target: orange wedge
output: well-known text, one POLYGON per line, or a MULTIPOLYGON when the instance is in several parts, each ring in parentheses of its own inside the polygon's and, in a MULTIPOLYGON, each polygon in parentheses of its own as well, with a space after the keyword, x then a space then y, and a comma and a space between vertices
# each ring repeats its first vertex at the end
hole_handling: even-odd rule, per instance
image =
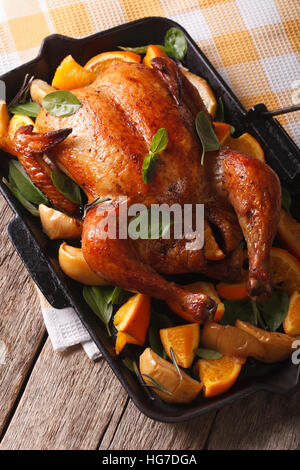
POLYGON ((203 385, 203 392, 205 397, 213 397, 224 393, 231 388, 236 381, 240 373, 244 361, 234 357, 224 356, 222 358, 214 360, 200 359, 198 361, 195 368, 203 385))
POLYGON ((195 356, 194 351, 198 346, 200 338, 200 327, 198 323, 193 323, 175 327, 160 329, 160 337, 164 348, 168 356, 172 359, 170 348, 172 347, 176 360, 179 366, 186 368, 191 366, 195 356))
POLYGON ((96 75, 90 71, 86 69, 76 62, 70 54, 69 56, 65 57, 61 63, 56 70, 52 83, 52 86, 58 89, 71 90, 89 85, 91 83, 96 79, 96 75))
POLYGON ((120 331, 118 331, 116 339, 115 349, 117 356, 122 351, 126 344, 139 344, 137 340, 128 334, 120 331))
POLYGON ((231 130, 231 126, 228 124, 221 122, 213 122, 214 130, 217 137, 221 145, 223 144, 226 139, 230 136, 231 130))
POLYGON ((147 49, 147 52, 143 60, 143 64, 147 66, 152 68, 151 61, 153 59, 156 57, 168 57, 168 56, 162 49, 155 45, 149 45, 147 49))
POLYGON ((135 53, 128 51, 113 51, 101 53, 93 57, 85 64, 84 68, 89 71, 97 75, 98 75, 107 69, 111 66, 117 63, 125 61, 130 62, 140 63, 141 60, 141 56, 135 53))
POLYGON ((220 249, 218 243, 217 243, 210 225, 205 219, 204 228, 204 250, 205 258, 208 260, 219 260, 224 258, 225 256, 224 252, 220 249))
POLYGON ((244 133, 238 138, 233 138, 229 135, 223 143, 224 146, 227 146, 232 149, 240 152, 254 157, 264 162, 265 162, 264 152, 261 146, 257 140, 252 136, 248 133, 244 133))
POLYGON ((284 321, 283 326, 285 333, 291 336, 293 336, 300 335, 300 293, 296 291, 292 294, 292 295, 290 299, 289 308, 287 315, 284 321))
POLYGON ((280 288, 286 291, 291 295, 292 295, 294 291, 300 291, 300 261, 287 251, 283 249, 272 246, 270 256, 270 273, 271 273, 274 285, 278 288, 280 288))
MULTIPOLYGON (((194 283, 182 286, 182 288, 189 291, 193 293, 203 293, 207 295, 213 299, 217 304, 217 308, 214 321, 216 322, 220 321, 224 313, 225 309, 224 305, 221 301, 212 283, 199 281, 194 283)), ((168 306, 178 315, 183 318, 187 321, 192 322, 196 322, 189 314, 185 312, 181 309, 179 305, 168 301, 168 306)))
POLYGON ((13 139, 15 134, 20 127, 25 126, 31 125, 34 126, 34 122, 33 121, 29 116, 21 115, 16 114, 10 119, 7 132, 8 136, 11 140, 13 139))
POLYGON ((222 299, 234 300, 238 300, 243 299, 248 297, 247 288, 247 283, 244 282, 236 284, 229 284, 221 282, 222 283, 220 283, 216 285, 216 289, 219 295, 222 299))
POLYGON ((280 218, 278 228, 278 233, 280 240, 285 247, 295 256, 300 260, 300 225, 289 213, 282 209, 280 214, 280 218))
POLYGON ((135 339, 139 345, 144 345, 150 320, 150 296, 142 294, 137 294, 133 296, 124 304, 120 308, 117 312, 114 318, 114 324, 119 332, 126 333, 135 339))

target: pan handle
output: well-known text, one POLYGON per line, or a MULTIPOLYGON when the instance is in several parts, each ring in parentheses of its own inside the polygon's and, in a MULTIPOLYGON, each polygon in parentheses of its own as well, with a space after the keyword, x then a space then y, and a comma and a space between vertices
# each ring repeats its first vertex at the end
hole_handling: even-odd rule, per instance
POLYGON ((17 252, 34 281, 43 294, 51 305, 56 308, 63 308, 68 307, 70 303, 63 289, 58 275, 50 261, 47 257, 36 239, 33 235, 29 228, 20 217, 17 217, 11 221, 7 227, 7 232, 10 239, 17 252))

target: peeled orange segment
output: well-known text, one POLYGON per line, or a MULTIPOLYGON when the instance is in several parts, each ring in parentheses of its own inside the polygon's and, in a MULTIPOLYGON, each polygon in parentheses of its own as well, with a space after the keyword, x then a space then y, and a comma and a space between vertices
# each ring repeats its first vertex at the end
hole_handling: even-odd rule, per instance
POLYGON ((7 132, 8 137, 12 140, 13 139, 15 134, 20 127, 25 126, 31 125, 34 126, 34 122, 33 121, 29 116, 21 115, 16 114, 10 119, 7 132))
POLYGON ((240 300, 248 297, 247 288, 247 284, 248 283, 244 282, 242 283, 234 284, 220 283, 216 285, 216 288, 218 293, 221 298, 231 300, 240 300))
POLYGON ((264 162, 265 162, 265 157, 264 152, 261 146, 257 140, 253 136, 248 133, 243 133, 239 138, 233 138, 229 135, 223 143, 224 146, 228 146, 229 148, 240 152, 254 157, 264 162))
MULTIPOLYGON (((216 290, 215 289, 213 283, 199 281, 194 283, 182 286, 182 288, 190 292, 195 293, 203 293, 209 296, 215 301, 217 305, 217 309, 215 315, 214 321, 218 322, 222 317, 224 313, 225 309, 224 305, 221 301, 216 290)), ((191 322, 195 322, 195 320, 177 304, 168 301, 168 306, 178 315, 183 318, 187 321, 191 322)), ((198 323, 202 323, 201 321, 198 323)))
POLYGON ((292 294, 292 295, 290 299, 289 308, 287 315, 284 321, 283 326, 285 333, 291 336, 293 336, 300 335, 300 293, 296 291, 292 294))
POLYGON ((287 251, 283 249, 272 246, 270 256, 270 272, 275 286, 286 291, 291 295, 292 295, 294 291, 300 291, 300 261, 287 251))
POLYGON ((147 52, 143 60, 143 64, 149 67, 152 67, 151 63, 152 62, 150 61, 156 57, 168 57, 168 55, 159 47, 155 45, 149 45, 147 49, 147 52))
POLYGON ((118 331, 116 340, 115 349, 117 355, 120 354, 120 353, 126 345, 127 344, 139 344, 137 340, 128 334, 123 332, 118 331))
POLYGON ((285 247, 295 256, 300 260, 300 225, 289 213, 282 209, 280 214, 280 218, 278 228, 278 233, 280 240, 285 247))
POLYGON ((200 359, 197 363, 195 368, 203 385, 203 392, 205 397, 212 397, 224 393, 231 388, 236 381, 241 371, 242 365, 244 361, 234 357, 224 356, 222 358, 214 360, 200 359))
POLYGON ((86 69, 76 62, 70 54, 69 56, 65 57, 61 63, 56 70, 52 83, 52 86, 58 89, 71 90, 89 85, 96 79, 96 76, 97 75, 86 69))
POLYGON ((205 258, 208 260, 219 260, 224 258, 225 256, 224 252, 220 249, 218 243, 217 243, 210 225, 205 219, 204 228, 204 250, 205 258))
POLYGON ((128 51, 113 51, 101 53, 93 57, 86 63, 84 67, 86 70, 98 75, 113 65, 120 62, 124 61, 131 62, 140 63, 141 59, 141 56, 132 52, 128 51))
POLYGON ((150 296, 142 294, 137 294, 132 297, 124 304, 120 308, 117 312, 114 318, 114 324, 118 331, 126 333, 135 339, 139 345, 144 345, 150 320, 150 296))
POLYGON ((214 131, 221 145, 223 144, 226 139, 230 136, 231 130, 231 126, 228 124, 221 122, 213 122, 214 131))
POLYGON ((172 347, 178 365, 182 367, 187 368, 191 366, 195 356, 194 351, 198 346, 200 338, 200 327, 198 323, 192 323, 185 325, 162 329, 160 331, 160 337, 164 348, 168 356, 172 359, 170 348, 172 347))

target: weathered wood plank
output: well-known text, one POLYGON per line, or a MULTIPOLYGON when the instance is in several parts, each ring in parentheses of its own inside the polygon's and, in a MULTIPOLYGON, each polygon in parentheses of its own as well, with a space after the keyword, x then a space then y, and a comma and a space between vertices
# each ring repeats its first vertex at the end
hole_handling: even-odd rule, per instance
POLYGON ((74 347, 63 353, 54 353, 49 339, 48 339, 36 363, 16 411, 2 441, 0 449, 96 449, 106 429, 111 424, 113 428, 118 422, 127 399, 127 395, 107 364, 103 359, 96 362, 91 361, 80 346, 74 347))
POLYGON ((117 428, 113 434, 112 429, 108 428, 99 447, 102 450, 173 450, 190 450, 199 450, 203 448, 208 436, 215 417, 215 412, 210 413, 190 422, 171 424, 156 422, 148 418, 138 411, 131 400, 128 405, 117 428))
POLYGON ((284 450, 300 448, 300 391, 291 396, 281 396, 262 392, 244 399, 234 404, 219 411, 207 445, 207 449, 214 450, 284 450))
POLYGON ((32 364, 45 332, 37 294, 31 279, 9 240, 6 233, 6 227, 13 216, 11 210, 0 196, 0 290, 1 294, 0 321, 0 343, 1 347, 0 368, 0 436, 3 431, 11 412, 12 408, 32 364))

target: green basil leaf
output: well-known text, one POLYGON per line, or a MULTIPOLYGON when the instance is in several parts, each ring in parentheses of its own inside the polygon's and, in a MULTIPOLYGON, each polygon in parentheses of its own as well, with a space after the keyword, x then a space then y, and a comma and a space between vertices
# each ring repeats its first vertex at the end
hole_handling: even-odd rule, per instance
POLYGON ((78 99, 72 92, 64 90, 58 90, 47 94, 42 101, 42 105, 46 111, 55 116, 61 117, 64 116, 68 116, 73 114, 80 109, 81 103, 78 99))
POLYGON ((37 103, 33 102, 30 101, 22 104, 20 103, 16 105, 9 107, 9 112, 13 114, 18 114, 36 118, 39 112, 40 112, 41 108, 37 103))
POLYGON ((148 153, 145 158, 143 163, 142 170, 142 178, 144 183, 147 184, 152 181, 156 173, 157 165, 159 157, 158 155, 154 154, 148 153))
POLYGON ((224 305, 225 307, 225 311, 223 316, 221 320, 220 319, 220 324, 226 325, 230 325, 235 326, 235 322, 239 319, 239 320, 248 322, 256 326, 257 324, 257 319, 254 312, 252 307, 251 300, 247 298, 248 299, 236 300, 223 300, 224 305))
POLYGON ((210 360, 214 360, 222 358, 222 354, 219 353, 219 352, 212 350, 203 348, 199 348, 195 350, 194 351, 194 352, 197 356, 201 358, 210 360))
POLYGON ((151 142, 150 149, 150 153, 155 154, 162 152, 167 147, 168 141, 168 136, 167 132, 165 128, 160 128, 153 137, 151 142))
POLYGON ((22 166, 19 162, 15 160, 11 160, 9 164, 9 179, 14 185, 26 200, 37 205, 42 204, 49 204, 48 199, 44 195, 33 183, 22 166))
POLYGON ((274 290, 271 298, 261 304, 257 304, 258 308, 260 311, 266 324, 271 331, 276 331, 281 325, 285 319, 288 311, 289 305, 289 299, 288 294, 284 291, 278 289, 274 290))
POLYGON ((101 287, 91 286, 84 286, 83 291, 83 295, 85 300, 92 310, 106 326, 109 335, 111 335, 109 327, 109 323, 111 319, 113 311, 112 297, 114 289, 113 287, 101 287))
POLYGON ((214 119, 214 121, 220 122, 224 122, 224 106, 223 102, 222 97, 219 97, 218 102, 218 104, 216 112, 214 119))
POLYGON ((218 150, 220 148, 220 144, 218 139, 215 133, 211 122, 209 118, 205 113, 201 111, 197 114, 195 122, 197 133, 201 142, 202 146, 202 153, 201 164, 205 163, 204 162, 204 158, 205 152, 218 150))
POLYGON ((167 315, 156 313, 151 313, 150 325, 148 331, 148 336, 149 342, 151 349, 155 352, 160 356, 166 359, 167 355, 165 351, 161 342, 159 330, 165 328, 173 327, 173 323, 167 315))
POLYGON ((282 187, 282 208, 288 212, 289 213, 290 213, 290 209, 292 200, 290 192, 284 187, 282 187))
POLYGON ((4 177, 2 180, 4 184, 8 187, 14 196, 16 197, 26 210, 28 210, 33 216, 38 217, 39 217, 39 210, 32 204, 25 199, 19 191, 13 184, 13 183, 8 182, 4 177))
POLYGON ((80 187, 76 184, 73 180, 63 173, 59 172, 51 172, 51 178, 53 183, 58 190, 60 192, 68 199, 74 203, 81 205, 82 203, 80 187))
POLYGON ((186 54, 187 50, 187 42, 183 33, 178 29, 174 27, 171 27, 167 32, 165 38, 165 43, 164 45, 166 49, 168 54, 179 60, 183 60, 186 54))
POLYGON ((132 293, 125 290, 121 288, 117 287, 115 287, 112 293, 111 299, 111 303, 114 305, 120 305, 126 302, 132 295, 132 293))

